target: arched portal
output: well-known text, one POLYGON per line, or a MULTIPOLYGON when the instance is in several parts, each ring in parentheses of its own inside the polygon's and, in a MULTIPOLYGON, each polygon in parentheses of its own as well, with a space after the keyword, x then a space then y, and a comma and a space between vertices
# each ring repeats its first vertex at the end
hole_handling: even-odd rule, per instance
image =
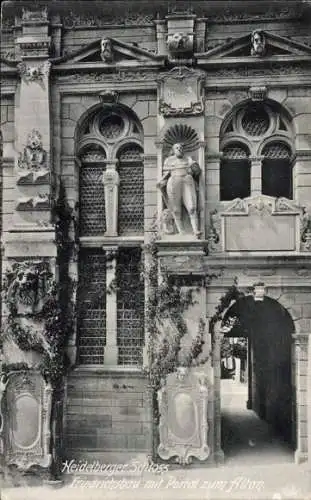
MULTIPOLYGON (((294 323, 288 311, 277 301, 266 296, 260 300, 254 300, 253 294, 238 299, 227 311, 223 319, 223 324, 228 324, 229 318, 235 318, 234 326, 224 333, 224 338, 243 338, 247 346, 247 368, 245 384, 245 417, 247 411, 254 412, 269 430, 269 439, 271 443, 278 439, 293 449, 295 445, 295 402, 293 374, 292 337, 295 330, 294 323)), ((244 433, 245 438, 249 437, 250 445, 252 445, 252 433, 257 429, 250 429, 249 424, 244 433), (249 431, 250 435, 246 436, 249 431)), ((226 444, 223 440, 224 451, 226 456, 226 444)), ((252 413, 248 413, 248 423, 252 421, 249 418, 252 413)), ((258 421, 254 420, 254 426, 259 425, 258 421)), ((226 435, 226 429, 222 428, 222 433, 226 435)), ((243 437, 243 428, 240 428, 241 433, 243 437)), ((243 426, 243 420, 239 423, 243 426)), ((260 446, 257 451, 260 453, 260 446)), ((268 441, 265 446, 269 445, 268 441)))

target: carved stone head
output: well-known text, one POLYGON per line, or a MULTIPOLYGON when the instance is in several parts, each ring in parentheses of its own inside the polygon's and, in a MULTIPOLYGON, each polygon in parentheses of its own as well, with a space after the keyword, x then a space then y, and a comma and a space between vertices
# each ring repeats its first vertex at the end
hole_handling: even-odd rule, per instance
POLYGON ((175 143, 172 147, 172 154, 174 155, 178 158, 182 158, 184 155, 184 149, 182 143, 175 143))
POLYGON ((193 50, 193 36, 189 36, 188 34, 178 32, 173 34, 168 35, 167 42, 169 52, 173 55, 183 54, 187 54, 193 50))
POLYGON ((51 274, 43 262, 22 262, 13 264, 11 271, 6 274, 7 286, 6 284, 7 292, 6 296, 8 302, 15 305, 17 314, 35 314, 41 311, 43 306, 43 302, 51 286, 51 274))
POLYGON ((42 137, 38 130, 33 129, 29 135, 28 134, 27 142, 27 146, 31 149, 37 150, 42 149, 42 137))
POLYGON ((109 38, 105 38, 101 40, 101 57, 104 62, 109 63, 113 61, 113 57, 112 44, 111 40, 109 38))
POLYGON ((266 44, 264 32, 260 30, 256 30, 252 32, 251 37, 251 55, 260 56, 261 56, 265 55, 266 51, 266 44))

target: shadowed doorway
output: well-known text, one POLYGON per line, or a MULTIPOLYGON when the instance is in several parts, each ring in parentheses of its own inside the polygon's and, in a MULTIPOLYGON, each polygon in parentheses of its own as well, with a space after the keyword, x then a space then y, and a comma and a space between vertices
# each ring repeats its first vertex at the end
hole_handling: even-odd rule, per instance
POLYGON ((224 371, 224 358, 222 362, 221 397, 222 413, 222 445, 226 459, 240 456, 242 460, 260 462, 267 462, 267 458, 273 463, 293 460, 293 450, 295 446, 295 404, 292 377, 294 370, 292 362, 292 335, 294 331, 294 324, 292 318, 283 306, 273 299, 265 297, 260 301, 255 301, 253 296, 247 296, 236 301, 229 309, 224 318, 224 323, 235 317, 234 326, 224 335, 223 344, 231 345, 232 360, 231 377, 230 375, 230 362, 224 371), (244 366, 244 375, 241 376, 241 359, 234 345, 245 346, 246 359, 244 366))

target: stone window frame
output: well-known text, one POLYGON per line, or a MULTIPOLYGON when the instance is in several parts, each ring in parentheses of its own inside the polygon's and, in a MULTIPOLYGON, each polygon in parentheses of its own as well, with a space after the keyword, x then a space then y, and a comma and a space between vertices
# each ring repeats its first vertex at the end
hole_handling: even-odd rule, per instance
MULTIPOLYGON (((116 104, 102 106, 90 111, 88 115, 83 121, 76 137, 76 154, 80 161, 80 168, 83 168, 82 154, 87 151, 89 144, 103 150, 103 157, 101 161, 105 166, 105 172, 112 172, 118 176, 118 166, 120 152, 129 146, 136 146, 141 149, 143 162, 143 127, 137 116, 129 109, 116 104), (115 114, 121 116, 124 124, 120 134, 114 138, 107 137, 101 134, 101 122, 105 111, 108 117, 115 114)), ((117 291, 113 285, 115 283, 118 254, 118 249, 131 248, 136 248, 141 250, 144 239, 144 228, 140 235, 133 236, 129 235, 120 235, 116 232, 112 237, 108 235, 96 234, 85 237, 80 235, 80 245, 84 251, 95 249, 105 252, 107 258, 106 263, 106 324, 103 363, 91 363, 87 364, 79 363, 80 368, 111 370, 140 370, 142 365, 123 365, 118 363, 118 356, 119 347, 117 343, 117 291)), ((79 327, 77 333, 78 357, 79 361, 79 327)), ((145 346, 142 345, 142 355, 145 359, 145 346)), ((118 189, 116 189, 116 196, 118 199, 118 189)), ((113 186, 107 186, 108 190, 113 186)), ((107 194, 105 185, 105 195, 107 194)), ((107 206, 106 214, 107 219, 107 206)))
MULTIPOLYGON (((290 160, 292 195, 290 199, 295 199, 295 195, 293 177, 293 171, 295 156, 293 130, 290 121, 284 112, 269 103, 252 103, 249 101, 237 107, 223 123, 220 135, 220 150, 221 154, 220 169, 222 169, 224 156, 222 152, 232 144, 239 143, 244 147, 248 149, 250 153, 249 158, 250 163, 251 183, 250 196, 254 196, 262 194, 263 160, 264 160, 263 150, 270 142, 280 142, 286 144, 291 151, 290 160), (245 131, 242 124, 243 118, 250 106, 257 106, 263 110, 269 119, 269 124, 266 130, 261 135, 250 134, 245 131)), ((219 193, 220 201, 229 201, 221 198, 221 183, 219 183, 219 193)))

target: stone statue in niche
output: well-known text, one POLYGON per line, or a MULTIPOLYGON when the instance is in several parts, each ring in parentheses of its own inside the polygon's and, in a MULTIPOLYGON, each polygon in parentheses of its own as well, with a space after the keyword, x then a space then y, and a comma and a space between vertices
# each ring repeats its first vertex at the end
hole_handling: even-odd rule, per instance
POLYGON ((190 221, 193 234, 198 238, 201 233, 199 229, 198 212, 198 185, 201 168, 191 157, 185 157, 184 150, 182 143, 174 143, 172 150, 172 154, 165 160, 164 165, 165 173, 157 185, 161 190, 163 197, 168 209, 171 210, 178 233, 185 234, 183 216, 182 218, 183 207, 187 211, 190 221))
POLYGON ((105 38, 101 40, 101 59, 106 63, 110 63, 113 61, 113 57, 112 44, 111 40, 107 38, 105 38))
POLYGON ((27 140, 27 144, 20 156, 18 163, 19 168, 37 171, 44 168, 47 168, 46 162, 47 158, 47 154, 42 145, 42 137, 38 130, 33 129, 29 134, 27 140))
POLYGON ((260 30, 256 30, 252 32, 251 37, 251 55, 256 56, 264 56, 266 52, 266 44, 264 32, 260 30))

